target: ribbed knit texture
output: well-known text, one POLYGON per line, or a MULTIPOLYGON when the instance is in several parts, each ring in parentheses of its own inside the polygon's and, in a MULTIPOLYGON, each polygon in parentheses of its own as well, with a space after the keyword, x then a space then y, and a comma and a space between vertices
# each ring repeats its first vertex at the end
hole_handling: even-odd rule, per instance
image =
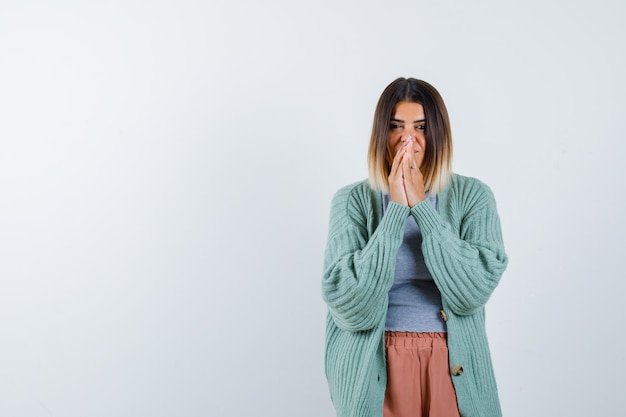
POLYGON ((326 336, 325 369, 332 399, 339 417, 381 417, 386 383, 386 373, 383 338, 389 290, 393 282, 396 256, 402 242, 405 220, 410 215, 414 217, 422 232, 422 249, 425 261, 441 293, 443 307, 447 314, 448 342, 450 366, 461 365, 464 374, 452 377, 461 414, 465 417, 497 417, 501 414, 485 330, 484 306, 498 282, 507 264, 495 201, 488 187, 476 179, 454 175, 446 189, 439 196, 438 213, 426 199, 412 208, 391 202, 383 215, 381 193, 372 190, 365 181, 345 187, 337 192, 332 202, 322 284, 323 297, 328 306, 326 336))

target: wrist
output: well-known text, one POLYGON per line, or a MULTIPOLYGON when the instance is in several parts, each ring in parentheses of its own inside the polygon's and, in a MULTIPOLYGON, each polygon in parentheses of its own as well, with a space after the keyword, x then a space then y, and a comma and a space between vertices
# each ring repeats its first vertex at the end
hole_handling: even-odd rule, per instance
POLYGON ((409 207, 412 208, 423 201, 427 199, 426 198, 425 194, 421 194, 423 195, 417 195, 415 199, 409 202, 409 207))

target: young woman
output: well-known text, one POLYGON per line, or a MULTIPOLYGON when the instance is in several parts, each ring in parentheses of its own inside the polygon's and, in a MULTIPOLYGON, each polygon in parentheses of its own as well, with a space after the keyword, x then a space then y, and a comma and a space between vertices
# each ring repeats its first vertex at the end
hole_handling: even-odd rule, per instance
POLYGON ((328 307, 326 330, 325 369, 332 401, 339 417, 407 417, 502 416, 486 337, 484 306, 498 283, 507 263, 495 201, 490 189, 480 181, 451 173, 452 144, 449 120, 444 103, 436 89, 422 80, 398 78, 384 90, 376 108, 368 155, 369 179, 340 189, 333 198, 322 282, 323 297, 328 307))

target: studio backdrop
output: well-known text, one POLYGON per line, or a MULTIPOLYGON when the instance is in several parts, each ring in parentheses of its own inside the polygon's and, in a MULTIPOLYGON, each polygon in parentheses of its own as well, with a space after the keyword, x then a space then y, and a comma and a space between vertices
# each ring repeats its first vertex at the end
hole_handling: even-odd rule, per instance
POLYGON ((334 416, 323 370, 325 306, 321 297, 322 266, 331 197, 342 186, 367 178, 366 155, 376 101, 385 86, 399 75, 427 80, 440 91, 448 107, 453 130, 455 172, 481 179, 494 190, 510 264, 487 306, 487 327, 504 416, 619 415, 626 407, 621 379, 626 370, 621 358, 626 346, 621 322, 624 285, 624 178, 626 87, 626 4, 620 1, 324 1, 141 1, 4 1, 0 5, 0 415, 9 417, 334 416))

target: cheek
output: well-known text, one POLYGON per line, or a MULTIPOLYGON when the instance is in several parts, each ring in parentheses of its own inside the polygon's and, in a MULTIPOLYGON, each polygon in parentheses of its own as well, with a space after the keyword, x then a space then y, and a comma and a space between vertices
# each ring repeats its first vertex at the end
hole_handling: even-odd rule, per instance
POLYGON ((426 140, 423 138, 422 138, 418 140, 418 145, 420 148, 420 152, 415 155, 419 158, 419 160, 420 166, 425 157, 426 151, 427 149, 426 144, 426 140))
POLYGON ((390 138, 388 138, 387 144, 387 148, 390 156, 393 158, 396 154, 401 144, 399 140, 390 138))
POLYGON ((422 156, 426 153, 427 149, 427 145, 426 140, 425 138, 421 138, 418 142, 420 147, 422 156))

